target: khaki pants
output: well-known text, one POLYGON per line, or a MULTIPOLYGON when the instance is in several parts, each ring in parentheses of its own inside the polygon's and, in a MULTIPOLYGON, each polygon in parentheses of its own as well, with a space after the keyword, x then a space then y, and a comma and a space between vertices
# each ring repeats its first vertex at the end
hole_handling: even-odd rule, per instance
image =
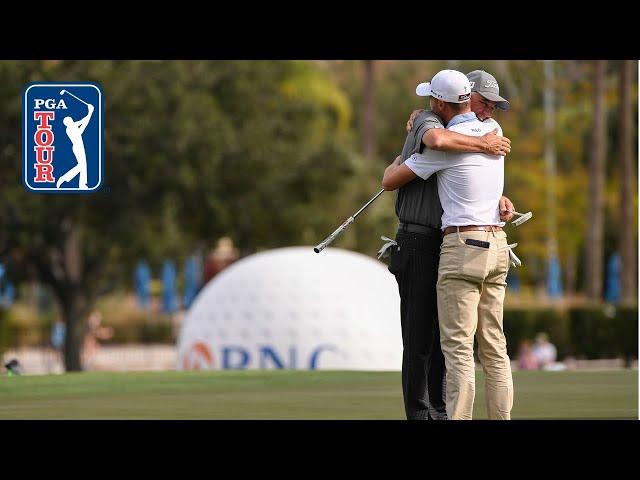
POLYGON ((486 376, 485 386, 488 415, 489 419, 509 419, 513 403, 513 385, 510 365, 503 328, 503 306, 506 284, 506 278, 510 263, 506 235, 503 231, 491 232, 470 231, 452 233, 444 236, 441 249, 437 288, 437 295, 441 344, 446 366, 446 406, 448 419, 471 419, 475 394, 475 369, 473 353, 474 334, 479 346, 478 355, 486 376), (469 238, 490 243, 489 249, 463 243, 469 238))

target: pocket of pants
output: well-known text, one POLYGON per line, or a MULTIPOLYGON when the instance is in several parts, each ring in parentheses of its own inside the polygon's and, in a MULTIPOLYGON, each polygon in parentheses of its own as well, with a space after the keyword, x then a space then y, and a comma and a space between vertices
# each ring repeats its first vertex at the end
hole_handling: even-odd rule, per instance
POLYGON ((398 248, 398 246, 393 246, 389 248, 390 256, 388 271, 394 275, 398 275, 403 269, 406 263, 406 256, 403 250, 398 248))
POLYGON ((485 279, 488 273, 489 267, 489 248, 478 247, 465 244, 460 246, 462 255, 462 260, 460 270, 460 275, 468 279, 481 281, 485 279))

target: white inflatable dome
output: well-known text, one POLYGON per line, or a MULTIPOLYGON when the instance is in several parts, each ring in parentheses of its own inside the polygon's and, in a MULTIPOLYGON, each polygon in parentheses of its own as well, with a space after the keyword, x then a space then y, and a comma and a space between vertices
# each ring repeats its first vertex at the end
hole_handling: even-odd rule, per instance
POLYGON ((402 348, 400 317, 400 301, 396 281, 384 263, 361 254, 329 247, 317 255, 311 247, 290 247, 258 253, 236 262, 212 279, 199 294, 185 317, 178 339, 177 369, 182 370, 205 369, 272 369, 401 370, 402 348))

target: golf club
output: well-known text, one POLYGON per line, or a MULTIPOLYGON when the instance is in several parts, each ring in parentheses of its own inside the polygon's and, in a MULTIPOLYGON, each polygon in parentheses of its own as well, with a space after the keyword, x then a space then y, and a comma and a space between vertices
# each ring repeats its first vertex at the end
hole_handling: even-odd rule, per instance
POLYGON ((64 90, 61 90, 60 95, 62 95, 65 93, 69 94, 70 95, 83 103, 88 106, 89 106, 89 104, 83 100, 76 96, 70 92, 66 90, 62 89, 64 90))
POLYGON ((511 222, 513 226, 518 226, 522 224, 532 218, 533 215, 531 211, 524 214, 514 211, 509 211, 512 213, 520 217, 518 218, 512 222, 511 222))
POLYGON ((314 253, 319 253, 326 247, 340 234, 351 224, 360 213, 382 194, 386 190, 382 189, 356 212, 355 214, 349 217, 346 221, 324 240, 314 248, 314 253))

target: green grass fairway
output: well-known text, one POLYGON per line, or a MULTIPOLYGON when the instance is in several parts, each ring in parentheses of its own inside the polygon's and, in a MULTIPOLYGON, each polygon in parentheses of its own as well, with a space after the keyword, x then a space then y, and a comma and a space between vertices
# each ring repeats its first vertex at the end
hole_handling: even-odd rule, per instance
MULTIPOLYGON (((0 377, 0 419, 404 419, 400 372, 282 371, 218 371, 214 372, 85 373, 41 376, 0 377)), ((515 399, 512 419, 638 419, 638 371, 634 370, 589 372, 514 372, 515 399)), ((484 392, 484 375, 478 371, 474 419, 486 419, 484 392)))

